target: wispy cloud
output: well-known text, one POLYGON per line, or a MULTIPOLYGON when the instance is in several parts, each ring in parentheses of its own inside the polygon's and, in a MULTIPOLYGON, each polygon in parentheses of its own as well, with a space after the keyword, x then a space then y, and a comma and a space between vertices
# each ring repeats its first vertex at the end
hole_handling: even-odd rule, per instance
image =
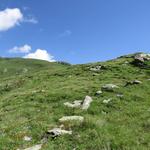
POLYGON ((31 16, 25 18, 24 17, 23 22, 26 22, 36 24, 38 23, 38 21, 35 17, 31 16))
POLYGON ((9 50, 10 53, 29 53, 32 49, 30 45, 26 44, 22 46, 17 47, 19 46, 16 46, 14 47, 9 50))
POLYGON ((60 34, 59 35, 60 39, 62 37, 67 37, 71 35, 72 33, 72 31, 70 30, 66 30, 60 34))

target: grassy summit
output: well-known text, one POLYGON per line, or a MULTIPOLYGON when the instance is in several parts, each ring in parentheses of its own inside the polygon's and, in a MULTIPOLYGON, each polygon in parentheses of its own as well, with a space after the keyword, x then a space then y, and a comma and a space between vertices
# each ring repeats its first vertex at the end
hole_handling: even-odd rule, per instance
POLYGON ((12 59, 0 58, 0 150, 11 150, 24 149, 40 143, 42 138, 48 130, 60 125, 59 120, 61 117, 75 115, 84 117, 84 122, 80 124, 65 124, 64 128, 72 131, 72 135, 63 135, 54 139, 50 137, 47 142, 42 145, 42 150, 123 150, 148 150, 150 146, 150 79, 150 65, 149 61, 144 62, 144 67, 133 64, 134 59, 131 55, 127 56, 105 62, 77 65, 71 65, 63 63, 50 63, 45 61, 21 59, 20 58, 12 59), (76 108, 69 108, 63 105, 66 102, 72 102, 75 100, 82 100, 87 95, 92 97, 93 101, 87 111, 76 108), (105 91, 100 95, 96 95, 97 91, 101 90, 101 87, 106 84, 116 84, 119 88, 111 92, 105 91), (126 83, 134 80, 138 80, 142 82, 141 84, 131 84, 127 85, 126 83), (24 140, 24 136, 32 137, 32 140, 28 141, 24 140), (102 101, 110 99, 112 100, 107 104, 102 101))

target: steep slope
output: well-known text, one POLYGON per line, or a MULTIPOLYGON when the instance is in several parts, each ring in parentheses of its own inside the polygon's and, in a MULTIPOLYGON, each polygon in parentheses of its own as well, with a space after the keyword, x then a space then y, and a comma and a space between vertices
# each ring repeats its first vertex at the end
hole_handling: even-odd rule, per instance
POLYGON ((84 122, 80 124, 72 123, 66 123, 63 128, 67 130, 72 130, 73 135, 64 135, 54 139, 50 138, 42 146, 42 150, 63 150, 61 149, 68 150, 72 149, 81 150, 108 150, 112 149, 115 150, 122 149, 120 150, 133 149, 139 150, 143 149, 147 150, 150 145, 150 120, 149 116, 150 110, 150 102, 149 98, 150 92, 150 76, 149 61, 144 62, 144 67, 134 64, 134 60, 133 56, 120 57, 120 58, 105 62, 79 65, 70 65, 58 63, 49 63, 44 61, 17 59, 0 59, 1 82, 0 85, 0 150, 16 150, 17 148, 24 149, 37 144, 40 143, 48 130, 61 125, 58 121, 61 117, 75 115, 84 117, 84 122), (92 97, 93 101, 87 111, 76 108, 69 108, 63 105, 66 102, 72 102, 76 100, 84 99, 87 94, 92 97), (101 89, 101 87, 106 84, 114 84, 120 87, 110 92, 104 91, 99 95, 95 93, 101 89), (133 84, 134 79, 143 82, 140 84, 133 84), (24 140, 24 136, 32 137, 31 141, 24 140), (109 103, 104 103, 104 100, 106 100, 110 99, 109 103))

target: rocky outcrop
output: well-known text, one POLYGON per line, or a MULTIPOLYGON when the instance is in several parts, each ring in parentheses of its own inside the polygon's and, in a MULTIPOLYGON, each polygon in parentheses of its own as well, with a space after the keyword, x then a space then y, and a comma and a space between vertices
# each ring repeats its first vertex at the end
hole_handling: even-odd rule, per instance
POLYGON ((150 54, 141 53, 136 55, 135 54, 134 61, 132 63, 137 66, 142 67, 144 67, 145 66, 146 68, 146 64, 145 63, 149 61, 150 61, 150 54))

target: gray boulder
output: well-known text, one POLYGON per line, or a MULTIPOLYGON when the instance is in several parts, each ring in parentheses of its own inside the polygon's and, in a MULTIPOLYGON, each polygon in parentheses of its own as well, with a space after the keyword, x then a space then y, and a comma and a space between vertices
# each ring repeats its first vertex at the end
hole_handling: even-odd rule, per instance
POLYGON ((51 130, 48 130, 47 133, 48 134, 52 137, 54 138, 61 135, 67 134, 71 135, 72 133, 72 131, 62 130, 64 129, 59 128, 55 128, 51 130))
POLYGON ((90 106, 91 102, 93 101, 91 97, 90 96, 86 96, 83 102, 82 107, 83 110, 87 110, 90 106))
POLYGON ((115 89, 120 88, 116 85, 112 84, 107 84, 103 86, 102 85, 102 90, 107 91, 113 91, 115 89))

